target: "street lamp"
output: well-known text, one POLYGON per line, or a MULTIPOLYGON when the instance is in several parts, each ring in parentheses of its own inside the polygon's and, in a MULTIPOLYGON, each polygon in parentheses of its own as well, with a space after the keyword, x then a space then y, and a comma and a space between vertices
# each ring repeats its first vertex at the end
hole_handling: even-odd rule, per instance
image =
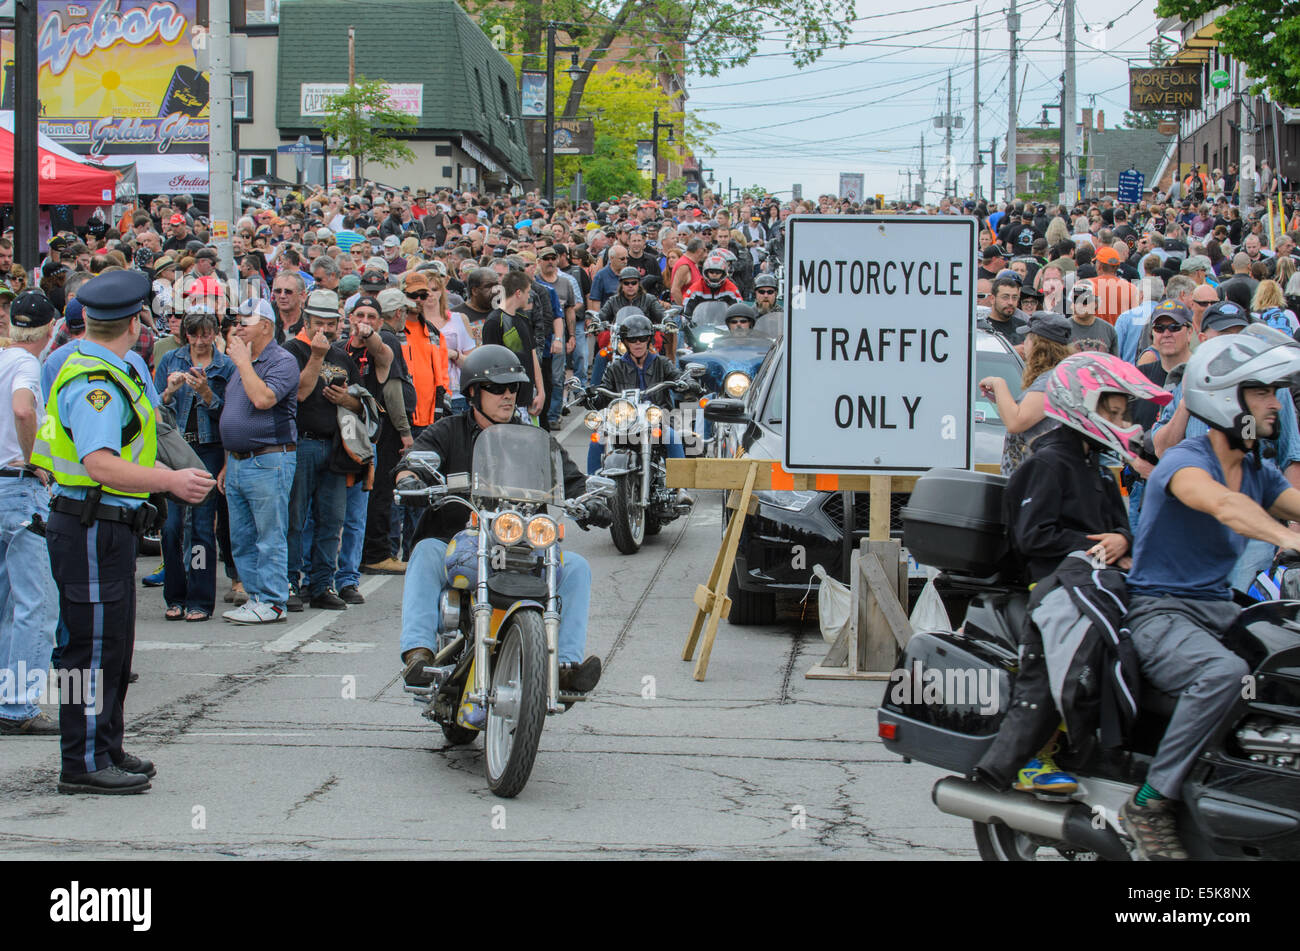
POLYGON ((546 69, 547 79, 545 149, 545 191, 548 202, 553 206, 555 201, 554 190, 554 84, 555 60, 557 53, 568 53, 570 57, 570 65, 567 71, 570 78, 575 82, 586 72, 578 64, 579 46, 556 46, 556 23, 547 23, 547 56, 546 69))
POLYGON ((667 129, 667 141, 671 144, 674 140, 674 125, 670 122, 660 123, 659 110, 655 109, 653 114, 652 135, 652 190, 651 195, 652 201, 658 200, 657 185, 659 146, 658 135, 660 128, 667 129))

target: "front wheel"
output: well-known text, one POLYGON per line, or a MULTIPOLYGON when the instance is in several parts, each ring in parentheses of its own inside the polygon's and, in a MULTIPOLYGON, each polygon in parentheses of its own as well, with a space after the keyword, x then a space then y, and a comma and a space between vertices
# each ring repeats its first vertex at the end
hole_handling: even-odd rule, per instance
POLYGON ((619 551, 624 554, 635 554, 643 544, 646 534, 646 513, 637 498, 640 476, 636 472, 619 478, 611 503, 612 523, 610 527, 612 538, 619 551))
POLYGON ((498 796, 512 798, 522 791, 529 777, 536 757, 547 709, 547 645, 542 619, 538 611, 525 609, 515 613, 497 635, 500 642, 493 662, 487 722, 484 732, 485 759, 489 788, 498 796))

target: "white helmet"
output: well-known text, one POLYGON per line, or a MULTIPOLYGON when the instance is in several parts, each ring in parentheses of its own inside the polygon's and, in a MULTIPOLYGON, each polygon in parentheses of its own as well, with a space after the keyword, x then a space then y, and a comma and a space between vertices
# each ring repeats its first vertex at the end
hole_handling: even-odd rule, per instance
POLYGON ((1235 448, 1243 448, 1242 440, 1250 438, 1249 413, 1242 398, 1242 389, 1250 385, 1272 387, 1284 385, 1300 373, 1300 344, 1289 336, 1262 323, 1253 323, 1238 333, 1218 336, 1200 344, 1188 363, 1183 379, 1183 398, 1191 415, 1226 434, 1235 448))

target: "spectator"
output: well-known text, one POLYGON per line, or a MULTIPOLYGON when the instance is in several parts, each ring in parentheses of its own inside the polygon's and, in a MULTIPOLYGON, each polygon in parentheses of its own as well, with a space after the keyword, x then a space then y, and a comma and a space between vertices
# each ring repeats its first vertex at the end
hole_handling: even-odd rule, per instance
POLYGON ((1096 316, 1112 328, 1120 314, 1132 308, 1137 302, 1137 295, 1130 283, 1117 275, 1123 261, 1119 253, 1111 246, 1102 246, 1095 253, 1097 275, 1093 280, 1096 316))
POLYGON ((1218 290, 1220 300, 1231 301, 1244 310, 1250 310, 1254 295, 1258 287, 1258 281, 1251 276, 1251 259, 1245 252, 1239 252, 1232 257, 1232 276, 1220 283, 1218 290))
POLYGON ((500 305, 484 323, 482 344, 502 344, 516 354, 530 378, 530 383, 521 384, 517 398, 517 406, 525 408, 530 415, 537 416, 545 404, 546 397, 540 362, 536 355, 531 321, 522 316, 521 312, 531 293, 531 281, 523 271, 509 271, 502 280, 502 296, 500 305))
POLYGON ((1108 323, 1099 319, 1097 314, 1098 298, 1093 281, 1082 280, 1075 283, 1072 289, 1071 325, 1071 343, 1082 340, 1095 340, 1101 345, 1095 348, 1107 353, 1115 353, 1117 349, 1117 337, 1114 328, 1108 323))
POLYGON ((228 386, 219 432, 228 457, 217 482, 227 497, 230 515, 232 549, 240 578, 250 599, 245 605, 224 613, 225 619, 242 624, 270 623, 285 620, 288 596, 287 543, 289 501, 296 465, 298 364, 292 355, 275 342, 276 318, 266 301, 250 301, 242 305, 240 326, 228 345, 228 354, 237 369, 228 386))
POLYGON ((1046 417, 1044 397, 1048 376, 1058 363, 1072 353, 1070 347, 1071 321, 1062 315, 1039 311, 1029 319, 1025 339, 1025 368, 1021 383, 1023 394, 1018 402, 1006 380, 999 376, 989 376, 979 382, 980 391, 993 400, 1006 430, 1001 467, 1002 475, 1011 475, 1032 451, 1033 442, 1040 436, 1056 427, 1057 423, 1046 417))
POLYGON ((278 321, 278 325, 288 335, 296 334, 301 328, 303 308, 307 299, 306 285, 298 271, 289 271, 278 274, 274 280, 271 292, 271 299, 278 321))
MULTIPOLYGON (((375 478, 367 503, 364 532, 360 540, 346 525, 344 548, 348 553, 359 550, 357 558, 359 572, 367 574, 404 574, 405 563, 393 557, 390 538, 394 467, 402 450, 410 445, 409 420, 402 383, 407 374, 398 338, 384 327, 385 306, 393 315, 400 312, 405 295, 397 288, 388 288, 377 297, 364 294, 358 298, 351 313, 351 334, 347 350, 360 370, 362 382, 381 408, 381 423, 375 446, 375 478), (404 439, 399 428, 407 432, 404 439)), ((340 596, 348 585, 340 579, 340 596)), ((344 557, 344 563, 351 572, 351 559, 344 557)))
MULTIPOLYGON (((182 345, 161 357, 154 382, 161 390, 161 400, 174 414, 176 426, 214 477, 220 473, 224 460, 219 421, 226 391, 236 367, 215 345, 218 329, 216 316, 202 312, 184 316, 180 330, 182 345)), ((215 570, 217 558, 215 527, 220 499, 217 492, 195 507, 170 501, 162 537, 162 551, 165 569, 163 586, 167 620, 208 621, 215 609, 215 570), (191 540, 188 550, 182 543, 187 531, 191 540)))
MULTIPOLYGON (((609 251, 607 266, 598 271, 594 277, 588 303, 589 309, 599 310, 605 299, 618 292, 618 276, 621 270, 627 266, 628 254, 627 249, 619 244, 614 244, 609 251)), ((527 361, 524 368, 528 367, 527 361)))
POLYGON ((1297 330, 1297 318, 1295 313, 1288 309, 1281 285, 1276 281, 1269 279, 1260 282, 1252 301, 1251 310, 1254 317, 1289 335, 1294 335, 1297 330))
POLYGON ((311 293, 305 310, 306 326, 284 347, 295 359, 301 371, 297 387, 298 413, 297 463, 291 492, 288 536, 288 611, 304 610, 301 589, 304 560, 304 531, 310 514, 312 520, 310 570, 307 585, 311 607, 331 610, 344 610, 348 604, 331 588, 338 569, 341 535, 346 514, 347 476, 331 470, 330 460, 338 428, 338 406, 361 413, 361 401, 347 390, 361 381, 358 367, 338 341, 340 316, 338 297, 335 291, 319 288, 311 293))

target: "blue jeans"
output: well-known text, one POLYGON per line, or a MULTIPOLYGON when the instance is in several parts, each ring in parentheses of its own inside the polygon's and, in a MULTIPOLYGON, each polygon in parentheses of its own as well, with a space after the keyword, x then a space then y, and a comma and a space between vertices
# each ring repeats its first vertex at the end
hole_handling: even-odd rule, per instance
MULTIPOLYGON (((665 427, 663 442, 667 458, 685 458, 683 441, 672 427, 665 427)), ((587 463, 587 475, 594 475, 600 468, 601 461, 606 447, 603 442, 593 442, 589 444, 587 463)))
POLYGON ((346 476, 329 471, 330 441, 302 437, 297 444, 297 463, 290 500, 290 517, 288 533, 287 575, 289 588, 299 589, 303 569, 304 547, 310 544, 310 559, 308 589, 311 595, 320 595, 329 589, 337 568, 341 535, 346 509, 346 476), (313 522, 309 542, 304 531, 310 513, 313 522))
POLYGON ((588 367, 588 338, 586 332, 582 328, 583 321, 579 320, 577 330, 575 334, 575 347, 572 353, 568 355, 567 361, 574 372, 574 378, 585 386, 587 382, 586 375, 588 367))
POLYGON ((552 355, 551 364, 551 378, 548 395, 548 420, 552 427, 557 423, 560 418, 564 403, 564 397, 563 386, 564 382, 567 356, 563 352, 558 355, 552 355))
POLYGON ((12 679, 15 703, 0 703, 0 717, 12 720, 26 720, 40 713, 38 702, 41 683, 50 667, 59 612, 59 593, 52 576, 46 540, 21 526, 36 513, 45 521, 49 516, 49 492, 35 477, 0 478, 0 669, 2 676, 12 679), (38 671, 42 676, 34 682, 31 675, 38 671))
MULTIPOLYGON (((166 521, 160 538, 164 563, 164 600, 169 605, 213 614, 215 606, 216 567, 217 556, 215 528, 220 496, 215 492, 199 506, 184 505, 169 499, 166 521)), ((215 476, 220 470, 224 457, 224 451, 219 443, 194 447, 206 469, 215 476)))
POLYGON ((230 516, 232 549, 239 575, 250 599, 284 608, 288 597, 288 549, 289 503, 297 462, 296 453, 272 452, 239 460, 228 454, 226 477, 226 494, 230 516))
POLYGON ((358 482, 346 488, 346 507, 335 584, 336 590, 358 586, 360 581, 360 568, 364 539, 369 495, 362 482, 358 482))
MULTIPOLYGON (((448 543, 434 537, 417 542, 407 566, 402 609, 401 654, 420 646, 435 652, 438 618, 437 603, 446 584, 444 561, 448 543)), ((581 663, 584 657, 591 588, 591 572, 587 561, 578 553, 564 552, 558 576, 558 593, 563 607, 558 634, 558 654, 560 663, 581 663)))

